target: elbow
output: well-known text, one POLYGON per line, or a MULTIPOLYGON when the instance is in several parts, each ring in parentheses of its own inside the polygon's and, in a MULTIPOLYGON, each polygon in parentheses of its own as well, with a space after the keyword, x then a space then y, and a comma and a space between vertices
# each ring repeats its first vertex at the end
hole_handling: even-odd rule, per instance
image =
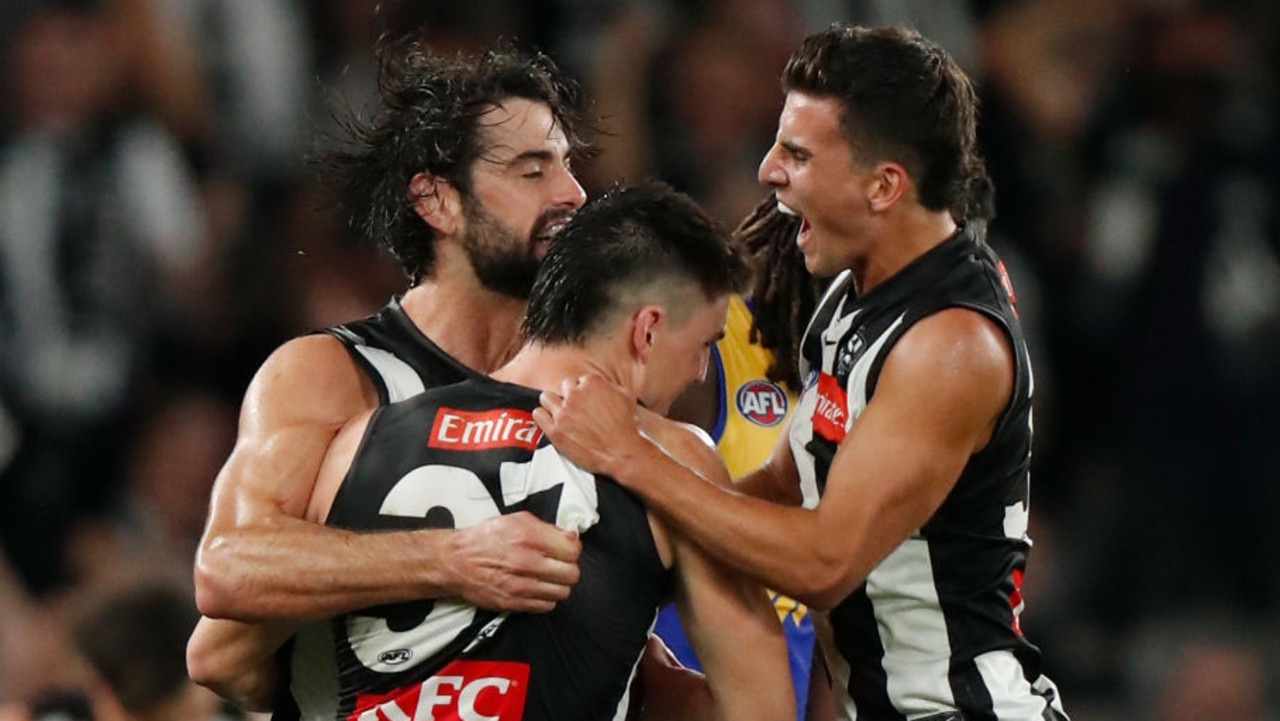
POLYGON ((832 610, 848 595, 829 588, 815 588, 796 597, 811 609, 824 612, 832 610))
POLYGON ((264 712, 271 710, 273 686, 271 678, 260 670, 249 672, 235 666, 226 653, 221 653, 216 649, 207 648, 197 633, 189 640, 186 651, 186 663, 188 676, 195 683, 206 688, 247 711, 264 712))
POLYGON ((197 636, 193 636, 188 642, 186 650, 186 665, 189 678, 198 685, 206 687, 222 695, 221 690, 224 679, 218 668, 216 663, 210 656, 207 650, 202 647, 197 636))
POLYGON ((201 636, 198 632, 189 639, 186 650, 186 663, 188 675, 192 681, 213 691, 224 698, 228 698, 233 675, 225 663, 220 663, 219 654, 202 642, 201 636))
POLYGON ((233 581, 222 567, 221 559, 222 553, 221 543, 216 539, 202 545, 196 556, 194 567, 194 584, 196 605, 201 614, 210 618, 236 618, 246 620, 243 608, 239 607, 239 597, 246 594, 236 594, 233 581))
POLYGON ((815 563, 809 567, 799 576, 793 597, 815 610, 827 612, 840 604, 861 582, 865 575, 847 567, 847 565, 831 559, 815 559, 815 563))

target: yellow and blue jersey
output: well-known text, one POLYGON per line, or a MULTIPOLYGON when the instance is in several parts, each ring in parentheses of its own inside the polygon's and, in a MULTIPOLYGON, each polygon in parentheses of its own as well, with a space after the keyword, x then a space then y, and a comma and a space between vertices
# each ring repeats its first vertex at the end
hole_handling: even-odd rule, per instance
MULTIPOLYGON (((772 359, 770 351, 750 342, 750 330, 753 318, 748 302, 734 297, 729 306, 724 337, 715 345, 709 372, 716 384, 718 411, 711 435, 732 477, 736 478, 765 463, 785 424, 786 417, 795 404, 795 396, 784 386, 767 379, 766 371, 772 359)), ((770 593, 786 637, 799 718, 804 719, 814 642, 813 626, 806 605, 776 593, 770 593)), ((701 669, 671 606, 667 606, 660 615, 655 631, 684 665, 696 669, 701 669)))

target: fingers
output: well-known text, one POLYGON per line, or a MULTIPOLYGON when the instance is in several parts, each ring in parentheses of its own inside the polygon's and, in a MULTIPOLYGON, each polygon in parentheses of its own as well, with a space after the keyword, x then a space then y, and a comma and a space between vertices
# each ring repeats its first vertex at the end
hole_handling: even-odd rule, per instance
POLYGON ((497 579, 478 590, 473 601, 479 605, 496 610, 539 613, 551 611, 558 602, 568 598, 579 577, 577 564, 539 557, 525 550, 525 557, 513 556, 513 562, 517 568, 497 574, 497 579))
POLYGON ((517 513, 495 517, 458 532, 458 548, 451 557, 459 567, 458 577, 465 579, 460 595, 478 606, 500 611, 545 612, 567 597, 580 577, 577 561, 582 549, 577 534, 540 520, 526 510, 517 513))

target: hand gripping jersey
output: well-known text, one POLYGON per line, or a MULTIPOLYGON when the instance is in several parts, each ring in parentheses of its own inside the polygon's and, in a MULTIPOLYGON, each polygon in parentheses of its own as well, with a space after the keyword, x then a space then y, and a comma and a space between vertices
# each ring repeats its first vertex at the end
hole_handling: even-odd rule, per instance
POLYGON ((558 456, 531 418, 539 400, 537 391, 478 377, 456 385, 434 389, 375 411, 350 471, 336 494, 327 524, 363 532, 410 528, 463 528, 502 514, 524 511, 582 534, 581 578, 568 598, 547 614, 497 614, 451 599, 383 605, 300 628, 293 648, 291 694, 301 718, 316 721, 407 721, 413 719, 480 721, 623 719, 629 706, 628 689, 661 601, 670 591, 670 579, 655 546, 645 510, 639 500, 612 481, 585 472, 558 456))
MULTIPOLYGON (((717 419, 711 435, 732 477, 738 477, 762 465, 768 458, 795 402, 793 394, 784 386, 769 380, 765 374, 772 359, 770 351, 750 341, 753 313, 743 298, 733 297, 728 308, 725 335, 714 347, 711 368, 717 387, 717 419)), ((773 602, 787 640, 789 661, 796 699, 797 719, 805 718, 814 643, 813 624, 806 605, 780 594, 771 593, 773 602)), ((698 671, 701 667, 683 630, 673 606, 667 606, 661 612, 656 631, 682 664, 698 671)))
POLYGON ((1023 604, 1020 589, 1030 542, 1027 532, 1031 439, 1032 373, 1008 278, 994 252, 968 230, 963 229, 864 295, 856 298, 848 271, 837 278, 827 292, 803 340, 802 376, 807 379, 789 435, 806 508, 818 504, 837 445, 873 396, 882 366, 893 346, 918 320, 947 308, 964 307, 986 315, 1003 328, 1013 348, 1016 366, 1012 396, 985 448, 970 458, 953 489, 933 516, 871 570, 866 581, 829 613, 829 629, 819 623, 818 634, 836 682, 837 704, 845 718, 872 721, 916 719, 1054 719, 1061 711, 1055 687, 1040 672, 1040 652, 1023 637, 1017 620, 1023 604))

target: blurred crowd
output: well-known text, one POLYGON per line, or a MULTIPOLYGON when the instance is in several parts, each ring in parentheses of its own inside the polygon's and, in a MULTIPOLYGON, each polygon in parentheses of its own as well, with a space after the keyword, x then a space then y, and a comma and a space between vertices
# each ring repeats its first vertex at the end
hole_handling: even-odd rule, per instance
MULTIPOLYGON (((1280 466, 1269 444, 1280 437, 1280 45, 1280 7, 1268 0, 479 0, 463 3, 350 0, 0 0, 0 518, 0 716, 68 693, 129 695, 98 660, 84 618, 129 618, 131 603, 164 602, 179 630, 190 613, 191 564, 214 476, 234 441, 239 400, 254 368, 285 338, 372 312, 406 285, 397 267, 347 230, 308 159, 338 138, 335 117, 367 111, 376 82, 371 44, 379 32, 418 32, 440 52, 475 50, 504 35, 546 52, 581 83, 581 104, 599 125, 600 154, 577 169, 591 196, 617 181, 659 176, 694 195, 731 226, 764 196, 754 172, 776 129, 781 67, 802 36, 833 21, 912 25, 948 48, 981 86, 981 136, 998 199, 989 239, 1009 264, 1036 367, 1036 453, 1033 463, 1032 551, 1023 620, 1077 719, 1274 720, 1280 623, 1280 536, 1269 528, 1280 512, 1280 466)), ((168 704, 190 691, 178 679, 152 695, 168 704)), ((94 707, 93 718, 142 714, 128 706, 94 707)), ((124 633, 96 643, 130 650, 137 641, 124 633)), ((207 717, 233 712, 206 702, 207 717)))

